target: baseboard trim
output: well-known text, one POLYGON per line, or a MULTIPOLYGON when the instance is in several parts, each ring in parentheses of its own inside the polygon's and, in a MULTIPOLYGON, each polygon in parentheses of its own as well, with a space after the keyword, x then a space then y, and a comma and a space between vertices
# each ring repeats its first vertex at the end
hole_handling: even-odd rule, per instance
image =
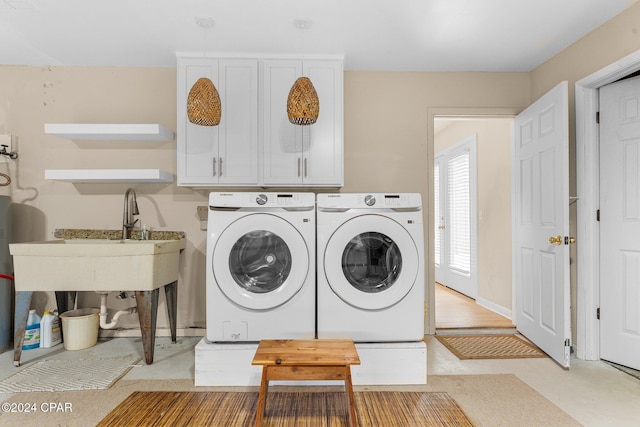
POLYGON ((490 301, 481 297, 476 298, 476 303, 487 309, 492 311, 508 319, 512 320, 512 314, 511 310, 490 301))

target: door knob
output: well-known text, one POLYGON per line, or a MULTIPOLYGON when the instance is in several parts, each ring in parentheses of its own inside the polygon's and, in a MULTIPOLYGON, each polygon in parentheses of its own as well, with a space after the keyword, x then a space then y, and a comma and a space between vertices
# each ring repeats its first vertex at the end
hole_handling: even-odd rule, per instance
POLYGON ((576 238, 574 237, 570 237, 569 239, 569 243, 571 244, 575 244, 576 240, 576 238))
POLYGON ((557 236, 550 236, 548 240, 550 244, 562 245, 562 240, 563 240, 561 236, 559 235, 557 236))

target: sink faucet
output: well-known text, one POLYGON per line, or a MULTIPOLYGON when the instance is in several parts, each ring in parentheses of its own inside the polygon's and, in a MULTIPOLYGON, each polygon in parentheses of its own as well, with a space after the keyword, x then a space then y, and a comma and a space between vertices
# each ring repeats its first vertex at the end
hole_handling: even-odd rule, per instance
POLYGON ((134 215, 138 215, 139 213, 138 207, 136 199, 136 194, 133 188, 128 188, 125 193, 124 200, 123 224, 122 239, 126 239, 130 238, 131 231, 138 220, 133 218, 134 215))

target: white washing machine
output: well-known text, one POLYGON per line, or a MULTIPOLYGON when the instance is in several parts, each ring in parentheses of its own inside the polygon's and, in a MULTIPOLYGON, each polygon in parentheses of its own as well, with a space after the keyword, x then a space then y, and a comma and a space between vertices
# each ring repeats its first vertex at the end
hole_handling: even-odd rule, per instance
POLYGON ((317 194, 317 248, 318 253, 317 328, 318 338, 349 338, 359 342, 420 341, 424 335, 424 312, 425 290, 423 226, 421 195, 412 193, 390 194, 340 194, 317 194))
POLYGON ((214 342, 256 342, 262 339, 313 339, 315 335, 315 195, 311 193, 290 193, 220 192, 210 194, 209 201, 207 253, 206 292, 207 340, 214 342))

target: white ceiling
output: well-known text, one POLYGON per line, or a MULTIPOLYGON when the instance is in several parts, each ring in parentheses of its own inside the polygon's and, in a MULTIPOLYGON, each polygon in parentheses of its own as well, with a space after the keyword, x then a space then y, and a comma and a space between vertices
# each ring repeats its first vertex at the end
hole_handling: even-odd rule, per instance
POLYGON ((346 70, 458 71, 530 71, 560 51, 639 0, 247 0, 0 0, 0 64, 32 65, 175 66, 175 52, 197 51, 290 54, 344 54, 346 70), (301 18, 310 21, 311 28, 306 30, 295 29, 294 21, 301 18), (196 24, 197 19, 214 20, 213 28, 206 29, 196 24))

